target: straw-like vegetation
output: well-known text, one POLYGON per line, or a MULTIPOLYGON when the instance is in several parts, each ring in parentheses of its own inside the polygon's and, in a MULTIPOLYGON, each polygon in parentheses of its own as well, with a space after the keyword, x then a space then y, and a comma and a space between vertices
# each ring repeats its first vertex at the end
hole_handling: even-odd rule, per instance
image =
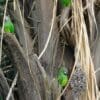
POLYGON ((100 49, 100 34, 99 36, 100 28, 100 0, 72 0, 71 5, 65 7, 60 4, 60 0, 1 0, 0 3, 0 62, 0 100, 100 100, 100 90, 99 92, 100 85, 100 73, 99 75, 100 67, 100 57, 99 53, 100 49), (67 85, 63 88, 59 86, 57 79, 57 75, 58 71, 62 66, 66 67, 68 70, 68 81, 67 85), (5 22, 6 16, 9 16, 15 28, 15 35, 9 32, 5 32, 5 22))

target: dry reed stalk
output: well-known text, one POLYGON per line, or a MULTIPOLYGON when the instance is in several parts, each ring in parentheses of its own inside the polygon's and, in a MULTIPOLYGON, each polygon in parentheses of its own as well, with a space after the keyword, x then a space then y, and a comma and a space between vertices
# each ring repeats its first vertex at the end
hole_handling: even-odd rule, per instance
MULTIPOLYGON (((72 32, 71 34, 75 36, 73 36, 74 38, 76 43, 75 44, 75 61, 71 75, 69 81, 67 85, 64 89, 60 95, 57 99, 57 100, 61 99, 60 98, 64 93, 70 83, 71 79, 73 76, 73 74, 78 63, 80 63, 81 67, 81 68, 84 72, 86 75, 86 88, 85 92, 84 92, 79 96, 78 97, 79 100, 98 100, 99 96, 98 95, 99 93, 97 85, 96 78, 95 74, 94 67, 91 56, 89 41, 87 29, 84 17, 84 8, 82 4, 82 0, 73 0, 72 7, 72 32)), ((96 26, 96 23, 94 13, 93 7, 94 3, 93 0, 91 1, 87 0, 86 5, 88 11, 92 17, 95 24, 96 26), (89 3, 90 2, 92 3, 89 3)), ((89 29, 91 33, 90 34, 91 36, 89 37, 93 37, 93 32, 91 28, 92 28, 93 24, 93 22, 90 22, 92 20, 89 20, 89 23, 91 24, 89 29)), ((90 17, 89 15, 88 17, 90 17)))
MULTIPOLYGON (((83 11, 84 10, 82 5, 82 1, 80 0, 81 1, 77 0, 79 1, 74 0, 73 5, 73 17, 74 15, 73 20, 73 33, 75 36, 76 44, 75 61, 77 66, 77 63, 80 63, 82 68, 86 74, 86 78, 87 86, 85 93, 83 93, 83 94, 79 96, 79 100, 96 100, 95 90, 97 86, 96 81, 94 70, 94 66, 92 62, 90 50, 89 43, 88 35, 84 18, 83 11)), ((92 31, 91 34, 93 34, 92 31)), ((92 0, 91 2, 93 3, 92 0)))

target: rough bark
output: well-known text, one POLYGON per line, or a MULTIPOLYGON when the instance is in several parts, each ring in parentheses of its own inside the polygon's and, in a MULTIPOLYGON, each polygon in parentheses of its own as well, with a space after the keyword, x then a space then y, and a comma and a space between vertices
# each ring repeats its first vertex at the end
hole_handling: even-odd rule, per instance
MULTIPOLYGON (((95 68, 95 72, 97 69, 100 69, 100 54, 99 56, 100 48, 100 33, 99 35, 100 29, 100 10, 99 10, 96 16, 97 23, 98 29, 98 35, 97 33, 96 39, 93 43, 94 45, 92 49, 93 49, 92 51, 93 59, 95 68)), ((98 87, 100 87, 100 71, 98 70, 96 74, 97 79, 98 87)))
MULTIPOLYGON (((51 22, 53 14, 53 4, 54 6, 53 2, 54 4, 53 0, 36 0, 36 6, 37 12, 36 10, 37 17, 40 21, 39 25, 38 26, 39 31, 38 32, 38 37, 39 51, 39 55, 43 49, 48 37, 51 25, 51 22)), ((54 25, 51 38, 47 49, 46 50, 46 51, 42 57, 41 59, 42 63, 44 66, 46 70, 49 74, 50 75, 52 74, 53 70, 52 71, 53 63, 53 59, 55 48, 56 43, 58 38, 59 38, 58 36, 58 32, 56 18, 54 24, 54 25)))
POLYGON ((19 74, 18 88, 20 92, 19 91, 20 95, 20 100, 34 100, 32 99, 37 100, 56 100, 56 99, 60 92, 61 91, 57 84, 56 79, 54 82, 54 79, 50 78, 46 73, 43 66, 41 66, 41 64, 38 59, 38 57, 34 55, 35 56, 30 55, 30 65, 28 65, 27 61, 24 54, 23 53, 22 49, 19 44, 15 36, 10 35, 12 34, 6 33, 8 34, 4 34, 4 44, 7 45, 8 48, 12 57, 14 65, 18 70, 19 74))
MULTIPOLYGON (((17 86, 21 87, 19 89, 21 97, 22 97, 21 100, 26 100, 30 99, 28 100, 33 100, 34 97, 34 100, 41 100, 40 93, 39 95, 39 90, 38 90, 35 82, 33 78, 34 78, 34 77, 33 73, 30 73, 30 69, 24 54, 23 55, 22 49, 19 44, 16 38, 13 36, 7 33, 8 34, 4 35, 4 42, 7 46, 11 54, 12 58, 14 62, 14 67, 15 65, 18 70, 19 74, 19 85, 17 86)), ((32 70, 34 71, 33 68, 32 70)), ((35 68, 35 65, 34 66, 35 68)))
POLYGON ((23 49, 27 57, 27 53, 30 54, 32 53, 33 46, 32 45, 32 37, 30 35, 30 27, 26 20, 25 19, 24 17, 23 19, 23 14, 21 12, 20 5, 18 1, 19 0, 14 1, 16 2, 16 8, 14 12, 12 12, 13 18, 14 18, 14 22, 16 34, 23 49))
MULTIPOLYGON (((2 96, 4 100, 6 100, 6 98, 8 94, 9 90, 9 86, 5 77, 1 69, 0 70, 0 96, 2 96)), ((10 98, 10 100, 14 100, 13 93, 10 98)))

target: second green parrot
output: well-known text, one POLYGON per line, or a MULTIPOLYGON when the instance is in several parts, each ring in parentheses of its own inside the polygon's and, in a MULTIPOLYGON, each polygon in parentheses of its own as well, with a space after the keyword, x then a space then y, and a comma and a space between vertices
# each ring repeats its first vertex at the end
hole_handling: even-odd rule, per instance
POLYGON ((6 16, 4 24, 4 30, 5 32, 14 33, 14 25, 11 20, 9 16, 6 16))
POLYGON ((59 83, 61 87, 65 87, 67 85, 68 81, 68 72, 66 68, 65 67, 61 67, 58 72, 57 78, 58 82, 59 83))
POLYGON ((72 2, 72 0, 60 0, 61 5, 65 7, 70 6, 72 2))

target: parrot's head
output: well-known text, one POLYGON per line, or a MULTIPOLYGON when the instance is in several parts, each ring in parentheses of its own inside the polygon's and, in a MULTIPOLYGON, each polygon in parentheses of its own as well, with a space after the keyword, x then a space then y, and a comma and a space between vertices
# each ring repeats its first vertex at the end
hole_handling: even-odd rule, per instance
POLYGON ((63 7, 67 7, 71 6, 72 2, 72 0, 60 0, 60 2, 63 7))
POLYGON ((61 67, 58 72, 57 79, 58 79, 58 83, 63 87, 65 87, 68 81, 68 72, 67 68, 63 67, 61 67))
POLYGON ((61 74, 68 75, 68 71, 67 68, 63 67, 59 68, 58 74, 61 74))
POLYGON ((9 16, 5 16, 5 22, 10 21, 10 17, 9 16))

